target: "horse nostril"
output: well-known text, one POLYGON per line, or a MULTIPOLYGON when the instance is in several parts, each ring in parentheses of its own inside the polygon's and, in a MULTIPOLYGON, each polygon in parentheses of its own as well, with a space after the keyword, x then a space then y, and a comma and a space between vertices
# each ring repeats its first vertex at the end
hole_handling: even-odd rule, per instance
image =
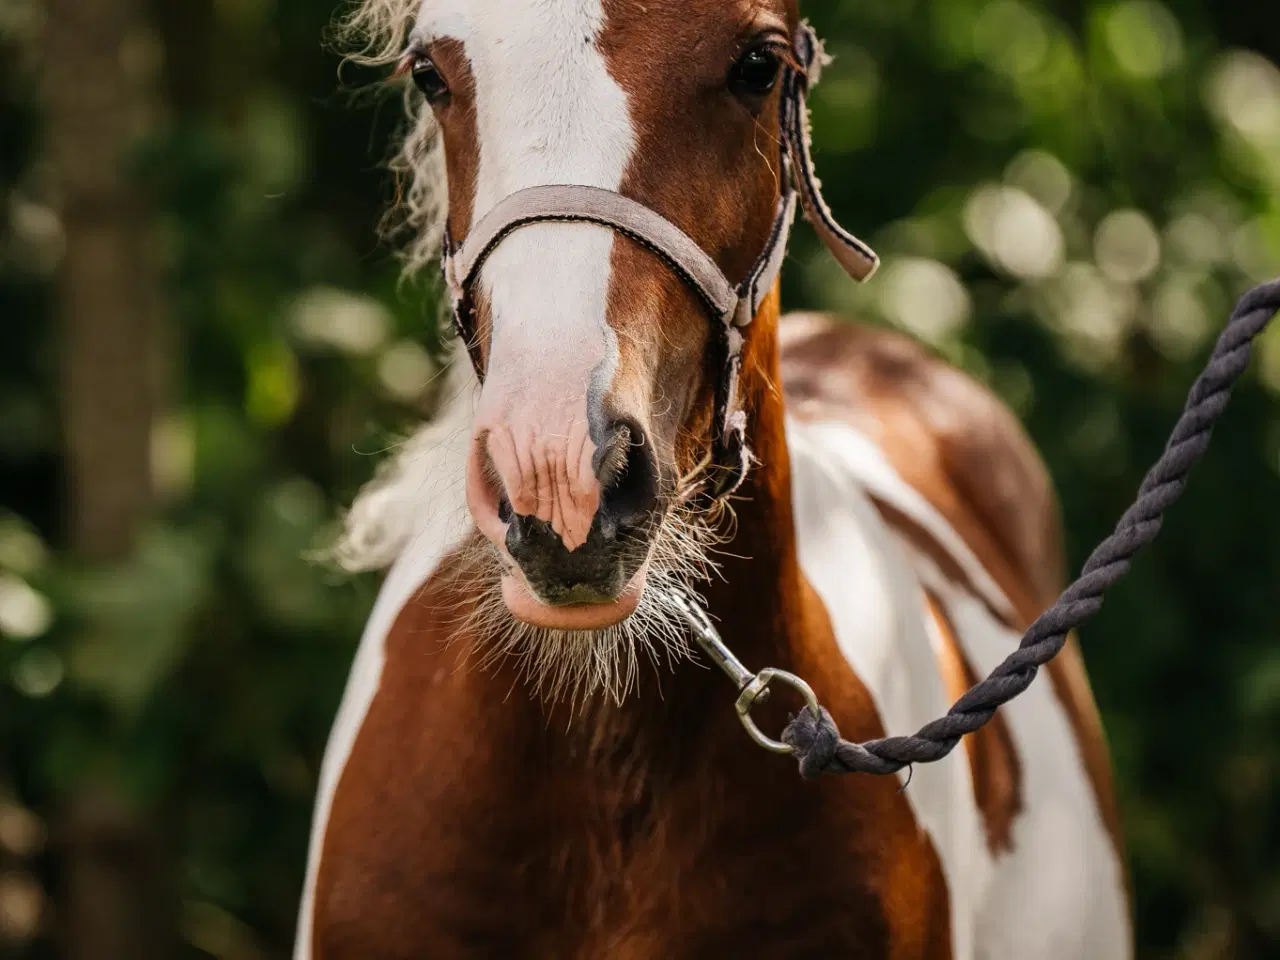
POLYGON ((514 512, 512 508, 511 503, 507 495, 504 493, 499 496, 497 509, 499 520, 504 523, 510 523, 514 516, 514 512))
POLYGON ((638 526, 646 520, 657 506, 658 476, 656 459, 651 443, 640 426, 632 421, 618 421, 610 433, 611 438, 605 448, 597 452, 597 472, 603 487, 601 506, 601 513, 622 526, 638 526))

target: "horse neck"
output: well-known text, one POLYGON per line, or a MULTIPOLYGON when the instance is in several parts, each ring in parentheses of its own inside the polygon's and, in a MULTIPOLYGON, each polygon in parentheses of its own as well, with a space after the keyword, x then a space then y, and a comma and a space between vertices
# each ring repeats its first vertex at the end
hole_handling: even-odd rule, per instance
MULTIPOLYGON (((813 613, 797 558, 791 495, 791 469, 785 435, 785 414, 779 372, 778 339, 779 300, 775 289, 750 328, 739 389, 742 405, 749 418, 748 439, 757 462, 734 501, 733 539, 723 546, 717 575, 700 591, 729 648, 754 672, 769 666, 793 671, 807 658, 804 646, 815 635, 813 613)), ((588 726, 592 742, 609 742, 628 768, 642 756, 640 767, 659 778, 684 769, 690 749, 701 759, 694 765, 705 772, 708 763, 726 775, 757 776, 759 757, 734 716, 735 693, 730 682, 701 655, 699 664, 677 663, 673 674, 643 671, 639 690, 617 706, 606 703, 588 726)), ((796 708, 794 703, 768 704, 756 715, 775 736, 785 723, 785 707, 796 708)))
MULTIPOLYGON (((813 622, 797 557, 791 494, 791 470, 785 434, 785 413, 780 381, 777 331, 780 309, 776 288, 759 312, 748 337, 739 389, 742 406, 748 417, 748 440, 757 462, 733 503, 732 540, 722 547, 718 572, 701 592, 728 645, 750 670, 759 670, 767 666, 794 670, 813 622)), ((589 719, 570 717, 567 704, 556 704, 547 730, 570 728, 586 733, 593 756, 625 757, 628 769, 638 755, 648 758, 641 768, 654 771, 677 744, 698 744, 711 755, 713 742, 727 744, 735 754, 745 753, 750 771, 758 758, 733 715, 734 690, 728 680, 700 656, 700 665, 678 663, 673 672, 641 670, 639 689, 619 705, 599 696, 589 719)), ((496 676, 497 685, 517 682, 514 677, 496 676)), ((784 720, 779 712, 770 721, 779 730, 784 720)), ((771 703, 762 716, 777 712, 771 703)))
POLYGON ((802 642, 803 584, 797 557, 792 498, 791 463, 786 441, 784 402, 780 374, 778 335, 780 301, 776 288, 761 308, 749 332, 739 393, 748 418, 748 438, 756 463, 734 504, 735 536, 726 547, 719 578, 708 588, 707 600, 733 650, 754 670, 767 666, 788 667, 794 658, 796 645, 802 642))

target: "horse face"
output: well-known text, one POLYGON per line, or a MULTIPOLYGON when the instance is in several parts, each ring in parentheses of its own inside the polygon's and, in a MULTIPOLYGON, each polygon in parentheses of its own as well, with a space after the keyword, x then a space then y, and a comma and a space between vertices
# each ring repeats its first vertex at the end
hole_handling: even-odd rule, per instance
MULTIPOLYGON (((502 561, 502 597, 519 621, 560 630, 599 630, 632 616, 662 560, 663 531, 675 522, 676 491, 710 448, 717 366, 708 353, 714 322, 691 291, 650 250, 605 228, 581 223, 542 223, 518 230, 493 249, 473 287, 480 352, 486 373, 477 411, 468 475, 468 504, 475 521, 502 561)), ((405 65, 433 106, 443 137, 449 185, 449 231, 459 239, 502 198, 529 186, 572 183, 617 191, 652 208, 688 233, 734 281, 745 276, 767 241, 779 192, 777 82, 797 20, 794 0, 646 0, 424 0, 405 65)))

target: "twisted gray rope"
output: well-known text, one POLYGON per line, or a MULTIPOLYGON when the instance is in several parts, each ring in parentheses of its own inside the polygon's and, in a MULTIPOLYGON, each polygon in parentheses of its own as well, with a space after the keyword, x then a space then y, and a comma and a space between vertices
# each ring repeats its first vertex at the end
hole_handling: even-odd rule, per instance
POLYGON ((1090 620, 1100 610, 1105 591, 1127 574, 1132 557, 1157 536, 1166 511, 1181 495, 1189 472, 1208 447, 1214 425, 1224 412, 1234 386, 1247 368, 1253 341, 1280 308, 1280 279, 1256 286, 1240 299, 1205 369, 1193 386, 1185 408, 1160 459, 1145 477, 1134 504, 1087 560, 1080 577, 1027 629, 1016 651, 953 704, 947 715, 922 727, 914 736, 894 737, 855 743, 843 740, 830 714, 822 707, 820 717, 802 709, 785 730, 781 739, 793 748, 803 777, 813 780, 825 774, 858 772, 882 775, 895 773, 912 764, 937 761, 948 755, 965 735, 980 729, 994 716, 996 709, 1027 690, 1040 668, 1061 651, 1069 632, 1090 620))

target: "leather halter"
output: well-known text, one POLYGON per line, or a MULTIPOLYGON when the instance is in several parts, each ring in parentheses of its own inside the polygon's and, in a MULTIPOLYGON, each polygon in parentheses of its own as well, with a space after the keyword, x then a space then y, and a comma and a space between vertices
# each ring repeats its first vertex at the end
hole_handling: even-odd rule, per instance
POLYGON ((528 225, 551 222, 585 222, 610 228, 652 251, 698 296, 720 333, 716 347, 721 356, 721 375, 716 388, 714 437, 710 458, 710 496, 717 500, 735 492, 748 474, 751 457, 746 441, 746 413, 738 406, 738 386, 745 333, 779 276, 798 202, 826 246, 848 275, 859 281, 869 278, 879 264, 877 254, 838 224, 822 196, 811 158, 807 92, 817 81, 824 58, 821 42, 806 21, 798 30, 792 44, 798 68, 788 65, 784 70, 780 100, 780 160, 782 189, 769 239, 747 276, 737 284, 730 281, 710 255, 682 230, 650 208, 616 192, 582 185, 542 185, 520 190, 499 201, 473 228, 460 245, 446 231, 442 264, 453 307, 454 322, 480 380, 484 380, 471 289, 489 255, 507 236, 528 225))

